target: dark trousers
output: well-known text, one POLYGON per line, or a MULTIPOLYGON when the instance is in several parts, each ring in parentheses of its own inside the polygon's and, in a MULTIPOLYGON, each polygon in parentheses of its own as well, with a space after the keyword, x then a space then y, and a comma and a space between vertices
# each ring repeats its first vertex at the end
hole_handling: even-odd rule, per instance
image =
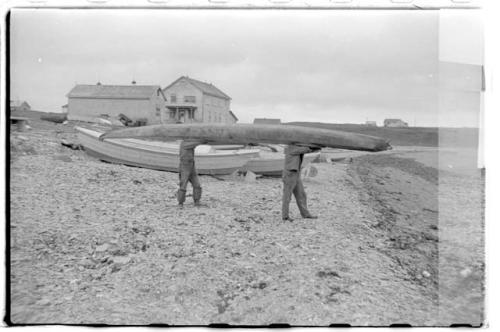
POLYGON ((199 203, 201 196, 202 190, 201 186, 195 167, 191 166, 185 166, 181 165, 179 171, 179 179, 180 181, 178 193, 178 200, 179 204, 183 204, 186 197, 186 193, 188 182, 190 182, 193 188, 193 198, 195 203, 199 203))
POLYGON ((282 218, 289 218, 289 205, 291 200, 292 192, 295 197, 298 207, 302 217, 306 217, 310 215, 310 214, 307 208, 307 198, 300 175, 300 171, 291 171, 283 170, 283 188, 282 211, 282 218))

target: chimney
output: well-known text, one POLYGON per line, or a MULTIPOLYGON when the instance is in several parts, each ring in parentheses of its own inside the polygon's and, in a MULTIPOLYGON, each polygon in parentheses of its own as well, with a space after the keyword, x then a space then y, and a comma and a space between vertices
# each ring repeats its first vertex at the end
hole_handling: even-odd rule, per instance
POLYGON ((136 85, 136 81, 134 80, 130 83, 132 83, 132 85, 136 85))

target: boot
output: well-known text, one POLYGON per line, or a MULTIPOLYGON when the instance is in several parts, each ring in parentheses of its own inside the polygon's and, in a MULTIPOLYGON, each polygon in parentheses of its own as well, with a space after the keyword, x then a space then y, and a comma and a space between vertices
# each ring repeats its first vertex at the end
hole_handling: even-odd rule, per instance
POLYGON ((177 195, 179 205, 182 206, 185 201, 186 195, 186 191, 181 189, 179 189, 177 195))
POLYGON ((193 197, 195 206, 200 206, 201 195, 202 193, 202 188, 200 187, 196 187, 194 188, 193 189, 193 197))

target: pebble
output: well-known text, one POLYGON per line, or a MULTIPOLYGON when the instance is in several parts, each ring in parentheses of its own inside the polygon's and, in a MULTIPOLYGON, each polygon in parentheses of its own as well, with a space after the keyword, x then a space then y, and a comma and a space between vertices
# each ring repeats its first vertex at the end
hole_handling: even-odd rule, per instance
POLYGON ((38 301, 37 300, 36 305, 45 306, 50 304, 51 302, 50 300, 46 299, 42 299, 38 301))
POLYGON ((472 270, 469 268, 465 268, 460 271, 460 275, 464 278, 466 278, 472 274, 472 270))
POLYGON ((428 278, 432 275, 427 271, 424 270, 422 273, 422 276, 428 278))
POLYGON ((109 246, 110 245, 106 243, 102 245, 96 247, 95 250, 97 252, 104 252, 108 250, 109 246))
POLYGON ((70 162, 72 161, 71 157, 64 155, 57 155, 53 157, 54 160, 58 160, 66 162, 70 162))
POLYGON ((113 257, 112 259, 114 263, 120 265, 124 265, 128 264, 131 260, 131 258, 127 256, 120 256, 116 257, 113 257))

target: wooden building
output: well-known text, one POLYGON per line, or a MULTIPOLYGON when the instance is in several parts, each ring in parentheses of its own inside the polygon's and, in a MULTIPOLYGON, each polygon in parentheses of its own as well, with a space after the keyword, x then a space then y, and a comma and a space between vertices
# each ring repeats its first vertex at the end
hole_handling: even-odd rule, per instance
POLYGON ((384 127, 408 127, 408 123, 403 121, 400 119, 385 119, 384 122, 384 127))
POLYGON ((10 103, 10 110, 11 112, 20 111, 29 111, 31 110, 31 106, 25 101, 17 100, 11 100, 10 103))
POLYGON ((186 76, 182 76, 162 90, 167 100, 166 108, 162 114, 162 123, 192 123, 196 122, 213 123, 235 123, 238 119, 230 109, 230 97, 212 84, 193 79, 186 76))
POLYGON ((111 118, 117 118, 122 113, 132 120, 146 120, 146 124, 157 124, 161 123, 161 113, 165 106, 166 99, 160 87, 155 85, 103 85, 99 83, 95 85, 77 85, 67 94, 68 100, 68 120, 75 120, 93 122, 98 122, 100 117, 111 118))

